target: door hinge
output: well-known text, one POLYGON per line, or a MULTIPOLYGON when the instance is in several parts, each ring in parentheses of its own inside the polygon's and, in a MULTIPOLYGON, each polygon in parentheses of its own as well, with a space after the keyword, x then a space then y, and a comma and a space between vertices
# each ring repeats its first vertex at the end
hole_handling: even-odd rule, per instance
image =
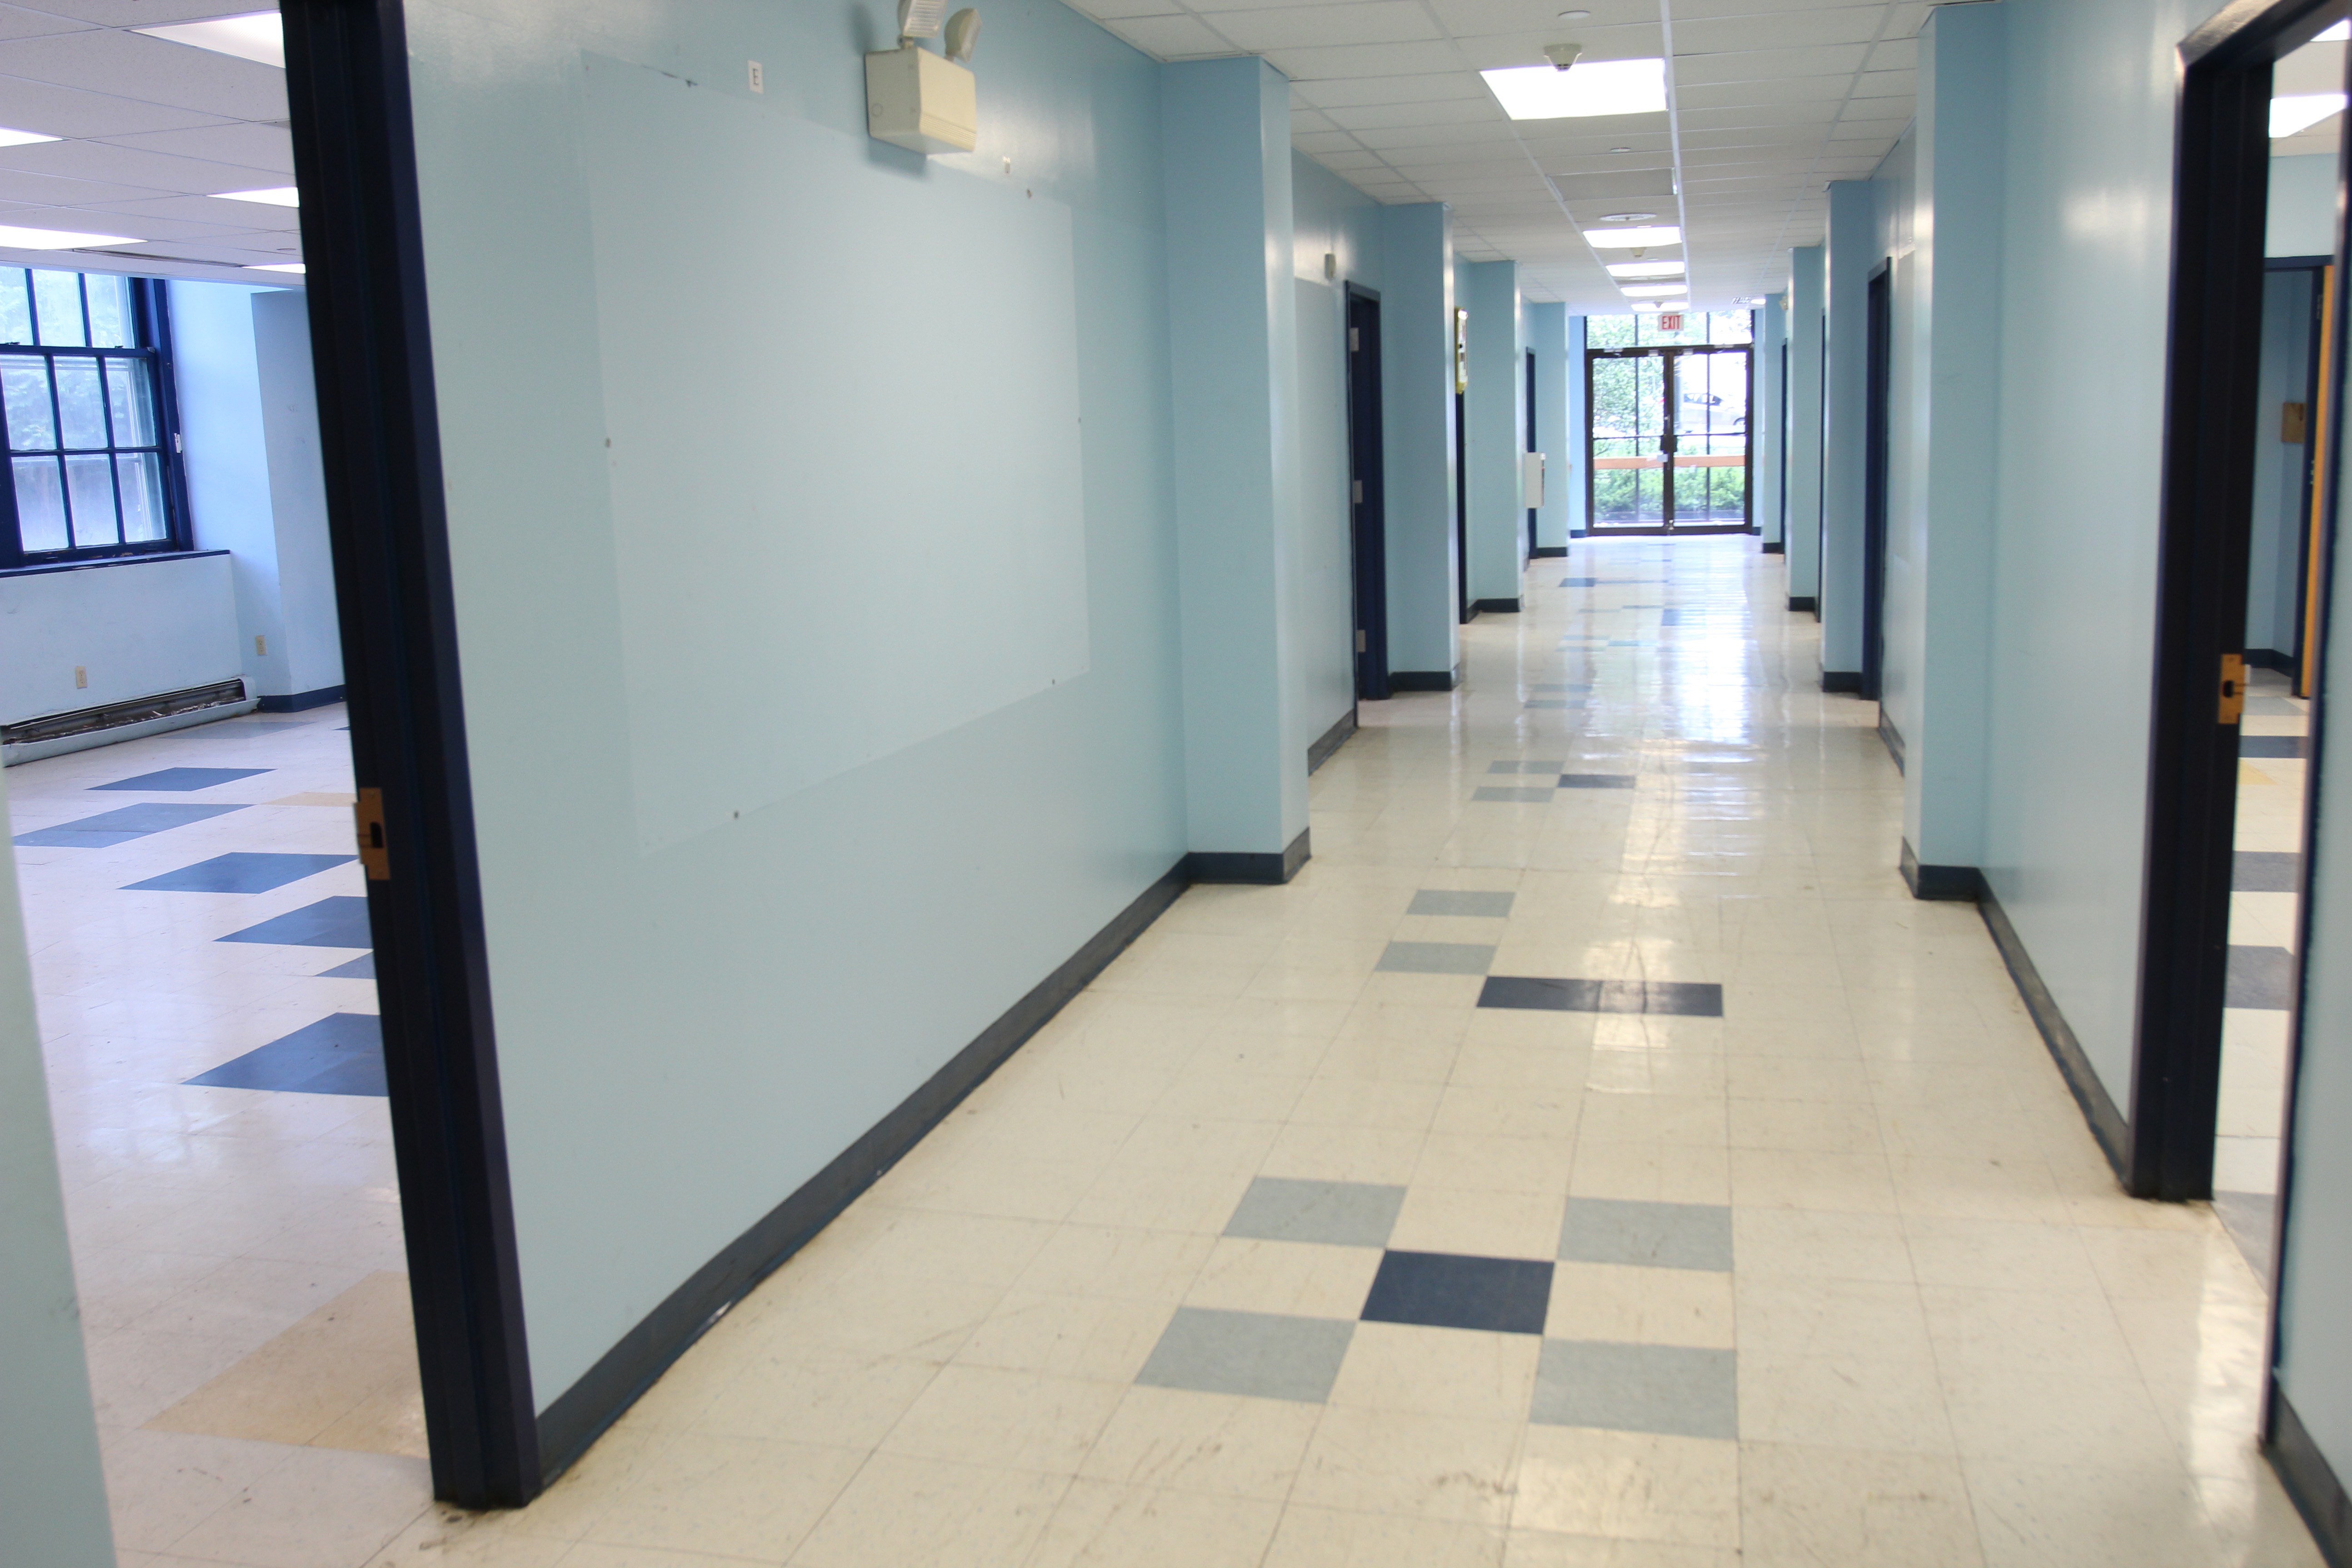
POLYGON ((1367 652, 1367 634, 1365 630, 1360 628, 1355 633, 1355 651, 1360 654, 1367 652))
POLYGON ((358 852, 368 880, 388 880, 391 875, 388 849, 386 845, 382 790, 378 788, 360 788, 354 808, 358 852))
POLYGON ((1351 480, 1351 501, 1356 504, 1361 504, 1364 499, 1363 490, 1363 485, 1360 479, 1351 480))
POLYGON ((2221 658, 2219 711, 2219 722, 2223 725, 2237 725, 2241 721, 2246 701, 2245 664, 2241 654, 2224 654, 2221 658))
POLYGON ((1349 349, 1350 353, 1360 352, 1360 329, 1351 326, 1348 329, 1349 338, 1349 349))

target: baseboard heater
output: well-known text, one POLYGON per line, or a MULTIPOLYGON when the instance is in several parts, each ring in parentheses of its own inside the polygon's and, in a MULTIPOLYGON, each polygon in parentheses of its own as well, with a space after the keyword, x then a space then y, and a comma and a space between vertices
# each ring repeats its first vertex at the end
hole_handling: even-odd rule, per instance
POLYGON ((0 727, 0 744, 14 746, 51 741, 187 713, 208 708, 245 702, 246 685, 241 679, 64 713, 49 715, 0 727))

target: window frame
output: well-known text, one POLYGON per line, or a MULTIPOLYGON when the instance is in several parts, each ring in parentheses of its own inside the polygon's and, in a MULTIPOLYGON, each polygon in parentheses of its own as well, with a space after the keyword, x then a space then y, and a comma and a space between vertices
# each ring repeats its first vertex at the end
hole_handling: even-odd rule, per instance
MULTIPOLYGON (((97 544, 48 551, 27 551, 24 546, 14 474, 15 448, 8 447, 9 468, 0 487, 0 571, 182 552, 194 548, 186 488, 167 285, 161 278, 129 277, 133 346, 110 348, 30 343, 0 344, 0 353, 37 355, 50 361, 53 390, 56 363, 60 359, 132 360, 143 363, 151 378, 165 528, 161 539, 97 544)), ((9 264, 28 275, 40 271, 73 272, 79 279, 94 275, 72 268, 9 264)), ((109 445, 109 454, 148 449, 109 445)), ((86 285, 79 284, 86 322, 89 310, 86 285)), ((0 432, 5 432, 5 415, 0 415, 0 432)))

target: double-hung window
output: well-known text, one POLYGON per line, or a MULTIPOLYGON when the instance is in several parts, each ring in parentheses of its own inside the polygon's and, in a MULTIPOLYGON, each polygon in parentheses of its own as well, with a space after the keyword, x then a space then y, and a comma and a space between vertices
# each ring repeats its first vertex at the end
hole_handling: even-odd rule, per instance
POLYGON ((0 401, 4 401, 11 482, 0 488, 0 566, 36 564, 185 548, 185 531, 168 373, 168 331, 163 286, 152 280, 0 265, 0 401))

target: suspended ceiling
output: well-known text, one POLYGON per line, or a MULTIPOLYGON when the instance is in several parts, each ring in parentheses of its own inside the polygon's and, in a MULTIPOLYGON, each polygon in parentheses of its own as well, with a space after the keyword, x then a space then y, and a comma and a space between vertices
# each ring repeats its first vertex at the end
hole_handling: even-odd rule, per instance
POLYGON ((283 71, 278 68, 137 33, 131 29, 275 8, 253 0, 43 0, 37 5, 0 4, 0 125, 57 136, 57 141, 0 148, 0 225, 122 237, 131 243, 67 252, 0 247, 0 261, 273 284, 300 279, 249 268, 299 260, 295 208, 224 199, 217 193, 289 186, 293 183, 283 71))

